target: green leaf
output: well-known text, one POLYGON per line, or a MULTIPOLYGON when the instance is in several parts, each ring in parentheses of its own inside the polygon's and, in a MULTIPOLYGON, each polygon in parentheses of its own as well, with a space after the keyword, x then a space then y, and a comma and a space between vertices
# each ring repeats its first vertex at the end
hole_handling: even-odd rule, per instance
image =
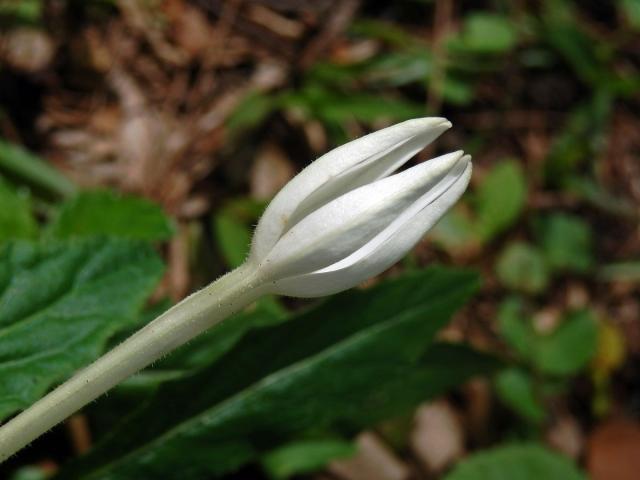
POLYGON ((543 292, 547 287, 549 280, 549 274, 547 265, 543 256, 539 250, 533 246, 522 242, 515 242, 508 245, 499 256, 496 267, 496 272, 501 283, 506 287, 526 293, 535 294, 543 292))
POLYGON ((633 221, 640 219, 640 213, 633 203, 624 197, 609 191, 602 185, 598 182, 591 178, 584 176, 571 175, 565 183, 567 191, 606 213, 633 221))
POLYGON ((29 198, 16 192, 0 177, 0 243, 6 240, 25 238, 33 238, 37 233, 37 224, 32 214, 29 198))
POLYGON ((604 280, 635 282, 640 282, 640 261, 629 261, 627 262, 621 262, 604 265, 599 269, 599 276, 604 280))
POLYGON ((38 467, 34 466, 27 466, 21 468, 13 473, 9 480, 46 480, 50 476, 47 472, 45 468, 38 467))
POLYGON ((461 45, 454 44, 456 49, 463 49, 472 53, 479 54, 497 54, 504 53, 512 49, 516 45, 517 39, 517 33, 514 27, 514 23, 504 16, 499 14, 485 13, 478 12, 467 15, 465 19, 460 39, 461 45))
POLYGON ((113 479, 154 477, 168 471, 180 471, 183 479, 198 479, 231 471, 280 445, 289 443, 305 432, 336 429, 353 433, 386 417, 397 414, 475 374, 495 368, 496 361, 479 354, 448 347, 432 348, 424 355, 435 334, 477 287, 477 276, 466 272, 434 268, 381 284, 371 290, 345 292, 283 324, 253 331, 214 364, 187 378, 163 384, 152 400, 128 417, 90 454, 65 470, 60 478, 113 479))
POLYGON ((274 324, 285 319, 282 315, 278 315, 259 304, 257 308, 249 311, 239 313, 226 321, 217 329, 212 329, 199 336, 154 365, 153 370, 181 370, 186 371, 204 367, 212 364, 239 341, 247 332, 253 328, 268 324, 274 324))
POLYGON ((282 105, 287 108, 292 108, 301 112, 307 117, 317 119, 323 123, 331 135, 333 140, 343 141, 347 140, 344 128, 349 122, 357 121, 368 123, 381 120, 398 121, 425 115, 425 107, 417 103, 389 96, 375 95, 359 91, 343 92, 332 86, 315 81, 307 81, 302 89, 282 96, 282 105))
POLYGON ((247 131, 257 127, 277 106, 277 97, 257 91, 253 91, 246 95, 228 118, 226 124, 231 136, 237 136, 247 131))
MULTIPOLYGON (((433 70, 432 56, 426 45, 417 44, 410 47, 395 51, 381 53, 370 59, 356 64, 344 64, 324 63, 316 64, 308 74, 308 78, 312 78, 314 82, 323 84, 324 88, 330 87, 331 90, 362 90, 362 85, 366 84, 374 91, 381 87, 390 86, 396 87, 414 83, 423 86, 430 78, 433 70)), ((446 76, 441 91, 444 101, 456 104, 467 104, 473 100, 473 84, 465 78, 456 75, 452 72, 446 76)), ((330 93, 327 98, 335 97, 334 101, 339 102, 338 98, 330 93)), ((371 99, 364 98, 366 102, 372 103, 371 99)), ((383 116, 390 112, 382 112, 383 116)), ((377 100, 372 104, 378 104, 377 100)))
POLYGON ((368 62, 352 63, 345 64, 343 63, 334 63, 330 61, 321 61, 311 66, 306 75, 305 80, 307 82, 323 84, 327 86, 335 86, 336 89, 347 88, 352 88, 356 86, 362 75, 367 70, 368 62))
POLYGON ((516 298, 508 298, 501 303, 498 313, 498 321, 499 331, 504 340, 524 359, 531 359, 534 354, 536 335, 530 320, 524 315, 522 302, 516 298))
POLYGON ((588 224, 579 217, 562 213, 556 213, 542 219, 539 225, 540 235, 540 240, 547 262, 551 268, 566 271, 585 272, 593 265, 592 244, 592 233, 588 224))
POLYGON ((519 164, 515 161, 503 161, 492 168, 483 181, 478 191, 477 198, 478 206, 477 217, 479 234, 484 241, 488 241, 512 225, 517 219, 523 210, 527 196, 524 174, 519 164))
POLYGON ((23 182, 31 184, 48 192, 61 196, 69 196, 76 192, 76 187, 69 180, 43 160, 23 148, 0 139, 0 169, 21 179, 23 182))
MULTIPOLYGON (((545 41, 560 54, 573 69, 579 78, 598 95, 620 96, 626 98, 635 96, 638 89, 638 75, 626 73, 622 74, 614 67, 618 53, 618 47, 615 40, 599 37, 583 26, 583 24, 574 20, 578 13, 571 2, 555 2, 554 8, 547 8, 542 17, 543 21, 540 36, 545 41)), ((630 16, 632 29, 634 12, 640 8, 626 9, 630 16)), ((626 2, 629 7, 633 3, 637 4, 637 0, 626 2)))
POLYGON ((446 76, 444 80, 444 84, 442 88, 442 95, 444 100, 449 103, 462 106, 470 104, 475 99, 475 93, 473 85, 470 82, 458 77, 452 73, 446 76))
POLYGON ((395 47, 406 48, 416 43, 416 38, 405 30, 390 22, 381 21, 372 19, 357 18, 350 26, 350 32, 353 34, 381 40, 395 47))
POLYGON ((476 249, 481 244, 474 224, 465 210, 458 206, 450 210, 435 226, 429 234, 432 239, 448 251, 453 252, 462 252, 476 249))
POLYGON ((41 20, 44 0, 4 0, 0 2, 0 20, 4 21, 8 20, 9 25, 14 26, 21 23, 35 25, 41 20))
POLYGON ((548 333, 540 333, 536 332, 530 319, 523 310, 521 302, 515 300, 507 300, 501 305, 498 317, 500 332, 507 342, 527 361, 535 368, 545 374, 562 376, 576 373, 585 367, 596 352, 598 331, 598 323, 593 313, 588 310, 573 311, 564 314, 558 326, 552 331, 548 333))
POLYGON ((552 452, 537 444, 506 445, 478 453, 459 463, 452 472, 445 476, 443 480, 501 480, 506 479, 529 480, 538 480, 542 478, 546 480, 587 480, 586 475, 579 471, 573 463, 565 457, 552 452))
POLYGON ((556 137, 553 142, 545 163, 544 172, 546 182, 550 185, 564 187, 573 181, 579 167, 597 157, 599 152, 606 146, 606 132, 611 114, 613 102, 613 97, 607 90, 599 90, 594 93, 593 97, 584 102, 573 110, 561 131, 556 137))
POLYGON ((622 18, 624 18, 633 29, 637 31, 640 30, 640 0, 618 0, 619 7, 622 11, 622 18))
POLYGON ((609 65, 612 47, 595 39, 584 30, 579 22, 550 18, 545 15, 540 37, 559 53, 573 69, 578 77, 588 85, 595 89, 608 89, 615 77, 613 71, 609 65))
POLYGON ((310 440, 301 441, 286 445, 266 454, 261 461, 262 466, 271 478, 278 479, 285 479, 295 475, 310 473, 323 467, 333 460, 352 456, 356 454, 357 448, 353 443, 337 440, 310 440))
POLYGON ((63 380, 77 369, 94 359, 102 352, 108 339, 119 330, 130 326, 135 320, 141 307, 162 274, 162 263, 150 247, 121 240, 93 239, 88 241, 42 244, 22 242, 10 243, 0 248, 0 379, 0 419, 26 407, 41 396, 53 385, 63 380))
POLYGON ((509 368, 499 373, 495 380, 495 386, 496 392, 501 401, 512 409, 519 415, 525 419, 535 424, 541 423, 546 417, 546 413, 543 407, 538 400, 533 387, 533 380, 527 372, 517 368, 509 368))
POLYGON ((227 265, 231 268, 235 268, 242 264, 249 254, 252 234, 249 226, 255 224, 266 207, 266 203, 247 198, 236 198, 228 203, 216 213, 213 219, 213 231, 223 257, 227 265))
POLYGON ((62 204, 59 213, 49 226, 47 232, 52 238, 66 239, 77 237, 100 235, 112 236, 149 241, 161 241, 169 239, 172 235, 174 230, 172 222, 163 212, 159 206, 145 199, 132 196, 124 196, 115 192, 107 191, 83 192, 62 204))
MULTIPOLYGON (((91 421, 93 438, 100 438, 119 422, 124 412, 130 411, 147 401, 159 386, 168 381, 186 377, 193 374, 195 370, 209 366, 235 345, 251 328, 259 328, 265 324, 286 320, 281 313, 272 312, 259 301, 257 307, 251 310, 239 313, 223 322, 219 329, 211 329, 187 343, 146 369, 124 381, 99 402, 94 403, 84 409, 91 421)), ((118 344, 138 329, 134 328, 123 332, 110 341, 110 345, 118 344)), ((167 309, 162 309, 148 316, 146 311, 144 324, 148 323, 167 309)))
POLYGON ((430 76, 432 69, 432 61, 430 53, 426 48, 415 48, 417 49, 404 50, 381 54, 370 61, 363 73, 363 77, 370 82, 386 85, 395 86, 401 86, 412 83, 418 83, 423 84, 430 76))
POLYGON ((214 232, 221 252, 228 267, 235 268, 241 265, 247 257, 249 252, 251 241, 251 233, 247 225, 223 211, 214 216, 214 232))
POLYGON ((326 101, 316 103, 315 108, 319 118, 330 123, 342 123, 355 120, 369 123, 381 119, 387 119, 391 121, 397 121, 404 120, 425 114, 424 107, 416 103, 409 102, 405 100, 361 93, 345 95, 333 95, 326 101))
POLYGON ((551 334, 541 335, 536 343, 536 351, 535 362, 538 368, 545 373, 557 375, 568 375, 576 373, 585 367, 596 352, 597 345, 598 325, 594 314, 586 309, 566 314, 559 325, 551 334))

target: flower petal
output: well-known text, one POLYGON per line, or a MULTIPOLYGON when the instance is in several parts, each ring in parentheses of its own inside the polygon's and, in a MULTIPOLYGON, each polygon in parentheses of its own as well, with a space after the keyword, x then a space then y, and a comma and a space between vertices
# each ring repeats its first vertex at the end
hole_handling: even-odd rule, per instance
POLYGON ((297 297, 314 297, 327 295, 339 292, 357 285, 365 280, 382 272, 402 258, 449 209, 465 191, 471 176, 472 168, 469 156, 465 156, 458 162, 448 178, 441 184, 442 190, 438 192, 432 189, 412 205, 404 215, 360 249, 348 257, 326 268, 310 273, 288 277, 277 281, 272 289, 273 293, 297 297))
POLYGON ((366 185, 344 194, 308 215, 282 237, 267 256, 262 267, 274 278, 307 273, 327 267, 348 257, 373 240, 386 229, 402 223, 405 217, 422 208, 420 200, 425 204, 446 190, 452 181, 451 174, 460 170, 459 160, 463 157, 463 152, 454 152, 420 164, 412 168, 366 185))
POLYGON ((290 181, 276 196, 267 208, 256 229, 252 245, 252 259, 259 261, 265 258, 281 236, 311 212, 347 192, 390 174, 445 131, 452 126, 446 119, 434 117, 409 120, 362 137, 339 147, 327 153, 311 164, 290 181))

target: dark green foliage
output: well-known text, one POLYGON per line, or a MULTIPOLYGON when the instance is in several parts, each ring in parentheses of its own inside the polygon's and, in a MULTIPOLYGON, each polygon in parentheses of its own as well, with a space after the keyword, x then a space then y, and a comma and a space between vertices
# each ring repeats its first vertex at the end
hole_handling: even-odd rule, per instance
POLYGON ((159 241, 166 240, 173 235, 173 226, 171 220, 164 214, 159 206, 145 199, 137 197, 120 195, 109 191, 95 191, 93 192, 83 192, 62 204, 57 215, 48 227, 47 232, 50 237, 62 239, 96 235, 112 236, 149 241, 159 241))
POLYGON ((452 472, 445 476, 445 480, 492 480, 503 479, 536 480, 543 478, 547 480, 586 480, 586 476, 579 471, 567 458, 534 444, 520 444, 500 447, 476 454, 461 462, 452 472))
MULTIPOLYGON (((265 298, 168 355, 85 409, 96 448, 86 456, 70 460, 38 446, 37 458, 57 458, 64 479, 213 478, 247 466, 277 479, 307 474, 354 452, 351 435, 400 414, 407 424, 392 444, 405 457, 413 406, 460 384, 475 373, 490 377, 499 404, 485 422, 498 443, 518 436, 540 441, 546 428, 554 426, 559 404, 587 430, 598 424, 598 403, 624 405, 621 393, 632 389, 610 369, 597 371, 603 312, 627 311, 640 278, 635 234, 639 217, 633 175, 640 75, 635 53, 640 23, 640 2, 505 2, 456 4, 439 26, 436 11, 448 2, 418 1, 381 4, 363 2, 344 32, 332 32, 330 46, 308 54, 316 39, 324 37, 323 16, 263 6, 305 30, 303 36, 269 40, 268 27, 253 22, 265 12, 246 4, 234 14, 223 45, 224 61, 211 66, 200 61, 209 55, 188 54, 186 64, 167 62, 159 46, 182 48, 180 32, 193 16, 214 25, 227 14, 222 2, 182 2, 188 15, 134 1, 155 37, 136 34, 130 45, 141 44, 140 59, 176 81, 171 92, 186 81, 194 88, 183 103, 173 98, 164 114, 188 121, 232 104, 246 83, 250 90, 208 143, 198 140, 182 153, 221 158, 189 191, 211 201, 212 209, 198 218, 180 218, 190 235, 189 256, 198 269, 191 277, 194 287, 243 262, 249 251, 252 229, 265 205, 245 197, 247 180, 236 163, 236 149, 249 156, 265 142, 277 142, 296 169, 339 143, 408 117, 443 115, 455 125, 417 161, 461 147, 474 156, 474 178, 467 194, 429 235, 444 252, 421 247, 397 269, 419 268, 434 259, 474 266, 486 276, 484 292, 452 330, 474 341, 478 325, 499 336, 503 364, 468 347, 434 342, 433 337, 476 287, 474 275, 442 269, 413 274, 363 292, 348 292, 299 313, 296 301, 265 298), (235 36, 252 39, 254 29, 267 39, 258 58, 245 54, 235 36), (270 69, 274 59, 285 80, 262 82, 262 62, 270 69), (200 104, 192 98, 213 77, 216 85, 200 104), (579 412, 565 396, 581 386, 579 412), (226 84, 239 80, 227 103, 226 84), (279 43, 298 43, 281 56, 279 43)), ((101 33, 103 20, 119 25, 131 20, 114 0, 80 1, 0 0, 0 23, 7 28, 4 57, 8 60, 12 30, 28 25, 54 44, 55 60, 38 73, 3 64, 2 76, 39 95, 47 108, 23 106, 0 105, 0 129, 12 142, 0 140, 0 417, 7 417, 36 400, 50 388, 169 307, 168 301, 142 307, 162 269, 154 250, 131 239, 152 243, 160 253, 175 229, 160 207, 140 198, 107 192, 81 192, 51 165, 18 143, 62 163, 74 161, 56 141, 64 128, 47 118, 61 87, 118 103, 119 95, 93 64, 95 47, 84 33, 87 23, 101 33), (43 245, 15 241, 39 237, 43 245)), ((568 462, 537 445, 504 446, 469 456, 443 477, 449 480, 492 480, 500 478, 584 479, 568 462)), ((15 478, 45 478, 44 467, 17 470, 15 478)), ((146 76, 126 64, 124 73, 137 81, 146 76)), ((161 79, 147 106, 155 113, 161 79)), ((617 348, 624 352, 624 325, 617 348)))
POLYGON ((235 268, 242 264, 247 257, 250 249, 252 230, 251 226, 256 224, 266 205, 260 202, 247 198, 238 198, 223 206, 213 217, 213 231, 223 258, 229 268, 235 268))
POLYGON ((523 310, 521 303, 510 298, 502 304, 498 317, 501 335, 520 356, 541 372, 552 375, 567 375, 575 373, 584 368, 595 352, 597 337, 597 322, 594 314, 588 310, 569 311, 559 320, 559 325, 550 332, 538 333, 533 327, 531 320, 523 310))
POLYGON ((496 272, 502 284, 508 288, 521 291, 526 293, 535 294, 543 292, 547 287, 549 279, 549 274, 547 264, 544 257, 538 249, 531 245, 520 242, 515 242, 508 245, 501 254, 496 264, 496 272))
POLYGON ((477 280, 474 274, 442 269, 431 269, 422 273, 408 275, 365 292, 352 291, 339 295, 283 324, 251 332, 216 362, 187 377, 163 384, 152 399, 128 417, 87 456, 64 470, 59 478, 152 478, 167 471, 181 471, 181 478, 204 478, 233 470, 279 444, 287 443, 308 431, 334 430, 352 434, 364 427, 404 411, 424 399, 437 394, 476 373, 484 372, 496 366, 495 360, 461 347, 442 345, 429 348, 435 334, 476 288, 477 280))
POLYGON ((512 409, 519 415, 527 420, 537 424, 542 422, 546 417, 546 413, 541 403, 538 398, 533 379, 529 372, 514 367, 514 368, 505 369, 496 376, 495 384, 496 392, 501 401, 512 409))
POLYGON ((512 161, 504 161, 495 166, 486 176, 477 193, 477 212, 478 234, 482 240, 487 241, 511 226, 522 212, 526 201, 527 189, 524 174, 519 163, 512 161))
POLYGON ((549 332, 538 332, 525 311, 523 303, 515 298, 509 298, 502 303, 498 315, 499 333, 512 350, 520 366, 515 365, 500 372, 495 379, 496 394, 501 401, 528 422, 539 426, 548 416, 544 406, 546 399, 566 387, 569 376, 579 374, 593 358, 597 351, 598 325, 594 312, 587 310, 568 311, 560 319, 558 325, 549 332))
POLYGON ((478 247, 491 241, 516 223, 524 210, 527 194, 527 186, 524 173, 520 164, 513 160, 506 159, 497 163, 487 172, 479 186, 473 193, 475 208, 471 213, 460 206, 447 213, 434 229, 431 235, 448 250, 455 251, 478 247))
POLYGON ((276 479, 285 479, 295 474, 301 474, 315 471, 323 467, 332 460, 349 457, 355 455, 357 451, 356 447, 351 443, 336 439, 332 440, 312 440, 302 441, 286 445, 271 452, 262 457, 261 464, 270 477, 276 479))
POLYGON ((147 245, 120 240, 95 239, 85 241, 39 244, 22 242, 8 243, 0 248, 0 376, 0 417, 4 418, 17 410, 27 407, 45 393, 47 389, 100 355, 110 337, 120 330, 133 327, 144 302, 157 282, 163 269, 160 259, 147 245))
POLYGON ((0 242, 11 239, 28 238, 34 237, 37 233, 37 224, 31 210, 30 197, 15 191, 0 175, 0 242))
POLYGON ((585 272, 593 265, 592 242, 592 232, 589 225, 579 217, 561 213, 557 213, 542 219, 539 226, 540 243, 543 249, 547 262, 551 268, 561 271, 585 272))

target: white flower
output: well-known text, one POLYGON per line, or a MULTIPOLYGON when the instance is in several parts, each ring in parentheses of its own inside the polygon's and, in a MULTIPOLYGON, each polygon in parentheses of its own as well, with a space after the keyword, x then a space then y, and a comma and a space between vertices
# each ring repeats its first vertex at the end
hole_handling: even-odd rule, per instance
POLYGON ((324 296, 350 288, 383 271, 402 258, 462 195, 468 185, 472 168, 469 156, 460 151, 441 156, 395 174, 390 175, 452 125, 444 118, 421 118, 407 121, 365 136, 335 149, 318 159, 289 182, 276 196, 266 210, 255 231, 249 263, 257 266, 262 278, 270 282, 270 292, 297 297, 324 296))
POLYGON ((442 156, 396 174, 390 174, 452 125, 441 117, 411 120, 368 135, 329 152, 304 170, 283 188, 271 203, 257 226, 250 256, 245 264, 183 300, 0 428, 0 461, 4 460, 71 414, 126 378, 228 317, 267 292, 306 297, 326 295, 350 288, 383 271, 404 256, 457 200, 465 190, 471 175, 470 157, 457 152, 442 156))

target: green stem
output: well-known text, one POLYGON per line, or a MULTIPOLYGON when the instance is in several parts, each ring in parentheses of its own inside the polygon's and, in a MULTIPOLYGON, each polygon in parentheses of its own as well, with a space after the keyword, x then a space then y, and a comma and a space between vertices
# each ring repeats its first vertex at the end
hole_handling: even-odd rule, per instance
POLYGON ((229 316, 260 297, 264 292, 258 281, 256 271, 251 265, 245 264, 205 288, 193 294, 166 312, 77 374, 0 428, 0 463, 76 411, 95 399, 122 381, 229 316))
POLYGON ((67 197, 73 195, 77 190, 74 184, 57 170, 35 155, 23 148, 0 139, 0 169, 5 170, 18 177, 23 181, 41 188, 56 195, 67 197))

